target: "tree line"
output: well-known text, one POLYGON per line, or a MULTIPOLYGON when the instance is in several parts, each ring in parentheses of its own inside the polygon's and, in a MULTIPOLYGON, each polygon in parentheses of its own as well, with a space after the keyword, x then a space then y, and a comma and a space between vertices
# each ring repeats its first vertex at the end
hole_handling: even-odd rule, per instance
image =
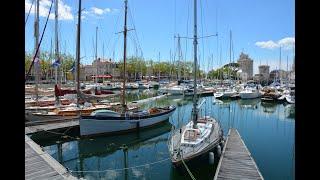
MULTIPOLYGON (((127 76, 132 79, 140 79, 141 75, 144 78, 152 76, 156 78, 159 76, 163 78, 178 79, 179 76, 182 79, 193 79, 193 61, 181 61, 171 62, 163 60, 161 62, 150 59, 149 60, 145 60, 139 57, 132 56, 127 58, 126 64, 126 68, 127 76)), ((39 57, 40 61, 40 70, 39 74, 41 75, 42 79, 50 79, 54 78, 55 69, 52 65, 54 59, 49 52, 44 51, 41 52, 39 57)), ((70 54, 60 54, 61 64, 59 68, 65 73, 71 74, 70 70, 72 69, 73 64, 75 60, 74 56, 70 54)), ((33 53, 29 53, 25 52, 25 73, 27 73, 33 59, 33 53)), ((119 60, 114 67, 116 72, 117 70, 121 75, 123 72, 123 60, 119 60)), ((206 76, 205 72, 198 68, 197 78, 203 78, 206 76)), ((31 71, 31 76, 34 76, 34 71, 31 71)))

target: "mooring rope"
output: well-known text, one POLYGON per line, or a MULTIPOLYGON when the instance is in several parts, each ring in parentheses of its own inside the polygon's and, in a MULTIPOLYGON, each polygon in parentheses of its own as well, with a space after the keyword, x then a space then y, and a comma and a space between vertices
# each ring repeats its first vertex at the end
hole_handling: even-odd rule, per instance
POLYGON ((97 173, 111 171, 120 171, 129 169, 141 167, 155 164, 163 162, 168 160, 171 158, 168 158, 164 159, 150 163, 148 163, 141 165, 129 167, 126 168, 112 169, 101 170, 101 171, 96 170, 88 171, 90 170, 86 171, 77 171, 69 170, 69 172, 82 172, 93 173, 97 173))
POLYGON ((182 162, 188 173, 192 180, 196 180, 192 173, 191 172, 186 164, 183 159, 182 155, 181 153, 181 158, 182 162))
MULTIPOLYGON (((57 135, 65 136, 69 138, 75 139, 79 139, 77 137, 73 137, 66 134, 65 135, 66 131, 63 133, 54 132, 49 130, 46 130, 42 128, 31 127, 37 130, 40 130, 50 133, 57 135)), ((67 131, 69 130, 68 128, 67 131)))

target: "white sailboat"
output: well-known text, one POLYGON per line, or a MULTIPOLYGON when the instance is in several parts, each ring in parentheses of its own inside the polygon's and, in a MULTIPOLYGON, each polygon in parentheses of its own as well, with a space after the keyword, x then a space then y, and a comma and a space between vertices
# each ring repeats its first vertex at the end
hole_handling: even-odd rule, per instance
POLYGON ((258 98, 262 95, 261 94, 259 90, 259 86, 257 85, 247 84, 247 88, 246 86, 244 90, 240 91, 239 96, 240 94, 241 99, 253 99, 258 98))
POLYGON ((168 147, 171 159, 174 166, 178 167, 183 163, 190 160, 195 159, 200 156, 210 151, 215 147, 219 145, 222 139, 223 133, 220 125, 218 121, 212 117, 208 116, 198 117, 200 115, 198 113, 200 108, 204 101, 198 106, 197 89, 197 79, 196 75, 197 67, 197 19, 196 10, 197 2, 198 1, 194 0, 194 37, 193 41, 194 47, 194 84, 193 101, 192 120, 181 128, 174 131, 169 138, 168 143, 168 147))
MULTIPOLYGON (((148 110, 133 111, 129 111, 126 102, 125 97, 126 93, 126 88, 123 88, 122 91, 122 103, 121 101, 122 108, 117 111, 105 110, 99 110, 94 112, 87 116, 81 116, 79 123, 80 125, 80 135, 85 136, 90 136, 100 134, 112 133, 119 132, 132 131, 137 130, 155 125, 165 121, 172 115, 176 108, 175 106, 149 108, 148 110)), ((126 74, 125 76, 126 68, 126 46, 127 24, 127 0, 125 0, 125 10, 124 35, 124 48, 123 85, 122 87, 126 87, 126 74)), ((82 16, 80 13, 78 18, 82 16)))

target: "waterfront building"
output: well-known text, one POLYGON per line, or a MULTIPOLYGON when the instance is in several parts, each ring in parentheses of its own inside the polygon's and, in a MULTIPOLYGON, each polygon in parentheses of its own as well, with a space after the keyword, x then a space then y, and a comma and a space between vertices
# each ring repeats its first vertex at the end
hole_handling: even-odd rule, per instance
MULTIPOLYGON (((252 79, 253 75, 253 60, 246 54, 242 52, 240 55, 240 56, 237 62, 239 65, 239 69, 243 70, 240 72, 242 73, 246 73, 247 79, 252 79)), ((244 76, 243 74, 242 76, 244 76)))
POLYGON ((288 76, 288 72, 287 72, 283 70, 274 70, 270 72, 270 80, 279 80, 280 78, 282 79, 286 79, 288 76))
POLYGON ((259 74, 261 75, 260 78, 262 78, 258 80, 262 81, 267 81, 269 79, 270 71, 269 73, 270 69, 270 66, 266 65, 261 65, 257 68, 259 68, 259 74))
POLYGON ((110 59, 104 59, 98 58, 98 59, 93 61, 92 64, 86 65, 82 65, 80 68, 80 80, 83 81, 88 81, 95 80, 93 79, 97 76, 99 81, 106 79, 117 78, 119 78, 120 74, 117 67, 117 63, 116 63, 110 59))

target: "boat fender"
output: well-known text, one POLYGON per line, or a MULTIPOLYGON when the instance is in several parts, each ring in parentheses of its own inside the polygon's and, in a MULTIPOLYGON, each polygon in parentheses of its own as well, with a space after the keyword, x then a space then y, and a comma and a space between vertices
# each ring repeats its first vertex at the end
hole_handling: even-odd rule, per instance
POLYGON ((140 127, 140 121, 137 121, 136 123, 136 127, 139 131, 140 127))
POLYGON ((217 149, 217 156, 220 157, 221 153, 221 147, 222 146, 218 145, 216 151, 217 149))
POLYGON ((209 152, 209 164, 213 165, 214 163, 214 153, 213 152, 209 152))
POLYGON ((222 140, 221 143, 221 147, 223 150, 223 148, 225 144, 224 140, 222 140))

